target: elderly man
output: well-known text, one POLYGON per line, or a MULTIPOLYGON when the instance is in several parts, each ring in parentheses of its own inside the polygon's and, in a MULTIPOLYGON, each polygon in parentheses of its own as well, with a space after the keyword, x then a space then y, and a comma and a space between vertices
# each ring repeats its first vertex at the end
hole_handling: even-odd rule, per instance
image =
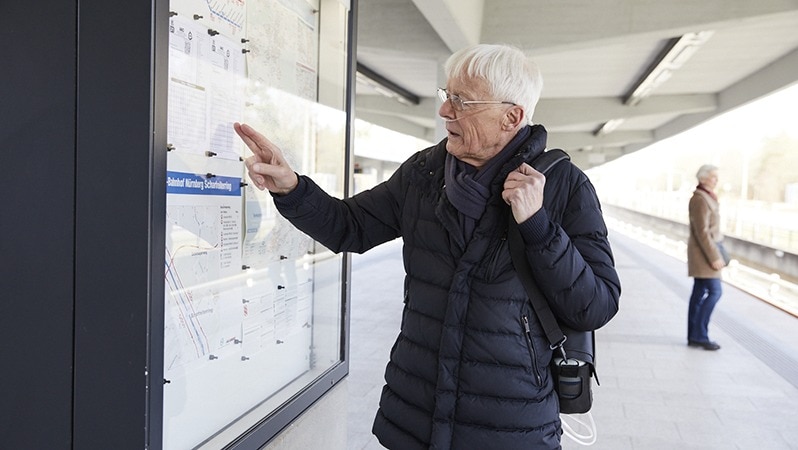
POLYGON ((502 45, 477 45, 457 52, 446 62, 447 86, 437 92, 443 101, 439 113, 446 123, 447 138, 411 157, 385 182, 345 200, 331 198, 309 178, 296 175, 276 146, 249 126, 236 124, 235 129, 254 154, 245 162, 256 187, 272 191, 278 211, 293 224, 331 250, 361 252, 401 236, 406 273, 402 328, 391 352, 373 432, 384 446, 391 449, 559 449, 562 424, 549 368, 552 352, 513 265, 506 239, 509 214, 517 222, 536 282, 560 322, 578 330, 593 330, 607 323, 618 310, 620 287, 600 207, 592 185, 583 172, 570 163, 559 163, 545 177, 527 164, 546 149, 546 129, 530 123, 543 84, 538 71, 520 50, 502 45))

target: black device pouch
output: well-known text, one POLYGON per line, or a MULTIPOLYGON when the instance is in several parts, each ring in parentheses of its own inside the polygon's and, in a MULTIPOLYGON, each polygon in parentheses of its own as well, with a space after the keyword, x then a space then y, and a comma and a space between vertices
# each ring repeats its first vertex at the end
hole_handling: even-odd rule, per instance
POLYGON ((554 356, 550 365, 555 389, 558 394, 560 408, 560 412, 564 414, 581 413, 585 413, 589 411, 592 405, 592 393, 591 378, 593 371, 590 363, 574 358, 570 358, 564 359, 559 356, 554 356))

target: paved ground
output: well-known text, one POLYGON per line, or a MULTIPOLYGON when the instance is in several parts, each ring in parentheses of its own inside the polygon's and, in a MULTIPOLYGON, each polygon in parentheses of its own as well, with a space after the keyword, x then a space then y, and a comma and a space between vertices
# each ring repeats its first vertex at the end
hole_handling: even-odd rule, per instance
MULTIPOLYGON (((618 450, 749 449, 759 450, 798 449, 798 319, 725 284, 724 292, 710 326, 710 337, 723 346, 717 353, 687 347, 685 341, 687 299, 692 285, 682 262, 614 231, 611 240, 623 288, 620 312, 612 322, 597 332, 597 361, 600 386, 594 386, 594 406, 592 414, 597 426, 597 442, 589 448, 618 450)), ((349 394, 348 428, 349 448, 357 450, 382 449, 370 432, 382 385, 383 370, 400 322, 403 272, 400 254, 400 242, 393 242, 353 258, 350 374, 347 379, 349 394)), ((564 437, 563 448, 567 450, 584 448, 564 437)))

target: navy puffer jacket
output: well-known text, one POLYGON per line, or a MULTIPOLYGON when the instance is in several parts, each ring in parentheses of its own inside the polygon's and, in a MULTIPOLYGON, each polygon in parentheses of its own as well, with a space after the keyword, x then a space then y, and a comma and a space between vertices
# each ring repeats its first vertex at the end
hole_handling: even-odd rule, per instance
MULTIPOLYGON (((557 402, 548 367, 552 352, 513 267, 506 237, 509 208, 500 197, 505 176, 525 161, 530 162, 545 149, 546 131, 535 125, 529 138, 493 181, 491 198, 470 242, 465 242, 457 212, 444 193, 445 140, 410 157, 386 182, 346 200, 332 199, 308 178, 302 176, 295 192, 274 198, 279 211, 296 226, 333 251, 361 252, 401 236, 406 274, 402 325, 385 372, 385 385, 373 429, 380 442, 389 449, 559 449, 561 430, 557 402)), ((574 329, 593 330, 605 324, 617 313, 620 287, 597 196, 585 174, 570 162, 560 162, 547 174, 543 209, 519 226, 534 276, 557 316, 574 329)))

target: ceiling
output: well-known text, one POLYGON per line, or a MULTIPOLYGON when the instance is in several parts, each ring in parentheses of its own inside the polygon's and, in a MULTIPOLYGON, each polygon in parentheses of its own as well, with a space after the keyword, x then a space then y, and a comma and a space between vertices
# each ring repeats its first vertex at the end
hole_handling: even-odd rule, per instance
POLYGON ((358 3, 357 63, 376 73, 370 77, 419 97, 418 104, 403 102, 379 93, 373 80, 357 84, 356 116, 371 123, 433 142, 445 136, 437 111, 436 87, 444 86, 441 65, 454 50, 476 43, 504 43, 518 46, 534 60, 543 74, 544 88, 532 120, 545 126, 549 133, 549 146, 567 149, 575 163, 586 170, 676 134, 717 115, 798 82, 798 0, 675 0, 670 2, 645 0, 363 0, 358 3), (681 35, 709 31, 710 37, 667 79, 634 105, 623 102, 630 92, 672 41, 681 35), (605 134, 597 132, 605 122, 623 118, 615 129, 605 134))

